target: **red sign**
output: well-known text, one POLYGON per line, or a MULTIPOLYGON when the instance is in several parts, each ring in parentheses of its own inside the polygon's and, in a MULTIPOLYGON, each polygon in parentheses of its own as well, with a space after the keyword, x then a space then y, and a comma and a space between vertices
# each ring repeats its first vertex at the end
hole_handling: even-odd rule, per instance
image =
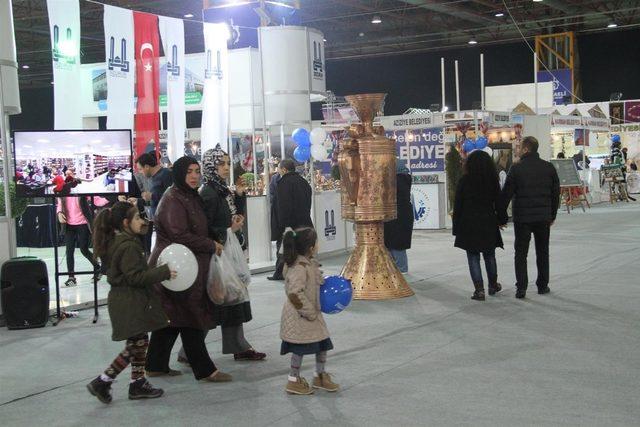
POLYGON ((159 49, 158 16, 134 11, 135 52, 136 62, 136 76, 137 106, 135 120, 135 147, 136 159, 147 150, 150 143, 155 151, 159 153, 159 104, 158 100, 159 92, 159 49))

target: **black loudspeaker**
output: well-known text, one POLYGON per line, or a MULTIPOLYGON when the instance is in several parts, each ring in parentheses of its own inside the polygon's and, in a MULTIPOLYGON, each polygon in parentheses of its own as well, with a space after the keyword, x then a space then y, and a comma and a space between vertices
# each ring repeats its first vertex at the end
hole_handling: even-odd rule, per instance
POLYGON ((2 308, 8 329, 21 329, 41 327, 45 326, 49 317, 49 286, 47 270, 45 262, 34 257, 21 257, 8 260, 1 266, 0 281, 2 308))

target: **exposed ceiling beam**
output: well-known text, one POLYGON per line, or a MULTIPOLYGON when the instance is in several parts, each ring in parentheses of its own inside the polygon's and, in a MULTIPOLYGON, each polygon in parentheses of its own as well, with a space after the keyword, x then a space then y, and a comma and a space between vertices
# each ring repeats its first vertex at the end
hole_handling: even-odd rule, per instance
POLYGON ((463 20, 473 22, 481 21, 487 24, 495 24, 497 21, 493 18, 472 12, 470 12, 462 8, 456 6, 444 4, 434 0, 402 0, 406 3, 418 6, 436 12, 456 17, 463 20))

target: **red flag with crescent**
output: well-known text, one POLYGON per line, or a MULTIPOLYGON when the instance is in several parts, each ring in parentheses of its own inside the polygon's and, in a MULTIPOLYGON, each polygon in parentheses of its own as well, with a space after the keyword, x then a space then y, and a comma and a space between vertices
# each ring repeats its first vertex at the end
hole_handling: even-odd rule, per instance
POLYGON ((136 69, 136 80, 137 102, 135 121, 135 155, 136 159, 143 153, 152 149, 159 153, 159 55, 158 17, 156 15, 133 11, 134 22, 136 69))

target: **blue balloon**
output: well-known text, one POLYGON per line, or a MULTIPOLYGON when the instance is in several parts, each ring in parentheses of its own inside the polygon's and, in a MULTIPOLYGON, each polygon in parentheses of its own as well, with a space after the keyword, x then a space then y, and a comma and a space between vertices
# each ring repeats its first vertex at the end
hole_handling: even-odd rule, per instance
POLYGON ((464 152, 469 153, 475 149, 476 149, 476 145, 474 141, 471 139, 467 139, 464 143, 462 149, 463 147, 464 152))
POLYGON ((620 135, 616 134, 613 134, 611 138, 612 142, 616 143, 619 142, 620 142, 620 135))
POLYGON ((306 129, 302 128, 298 128, 294 130, 292 134, 292 138, 297 145, 301 147, 310 147, 311 143, 310 139, 310 135, 308 131, 306 129))
POLYGON ((301 163, 305 162, 309 159, 311 155, 309 146, 308 147, 299 146, 295 148, 293 155, 295 160, 301 163))
POLYGON ((320 296, 321 312, 328 314, 335 314, 344 310, 351 302, 353 293, 351 281, 340 276, 329 276, 325 278, 323 285, 320 288, 320 296))
POLYGON ((476 149, 481 150, 488 146, 488 140, 486 137, 482 136, 481 136, 476 139, 475 144, 476 149))

